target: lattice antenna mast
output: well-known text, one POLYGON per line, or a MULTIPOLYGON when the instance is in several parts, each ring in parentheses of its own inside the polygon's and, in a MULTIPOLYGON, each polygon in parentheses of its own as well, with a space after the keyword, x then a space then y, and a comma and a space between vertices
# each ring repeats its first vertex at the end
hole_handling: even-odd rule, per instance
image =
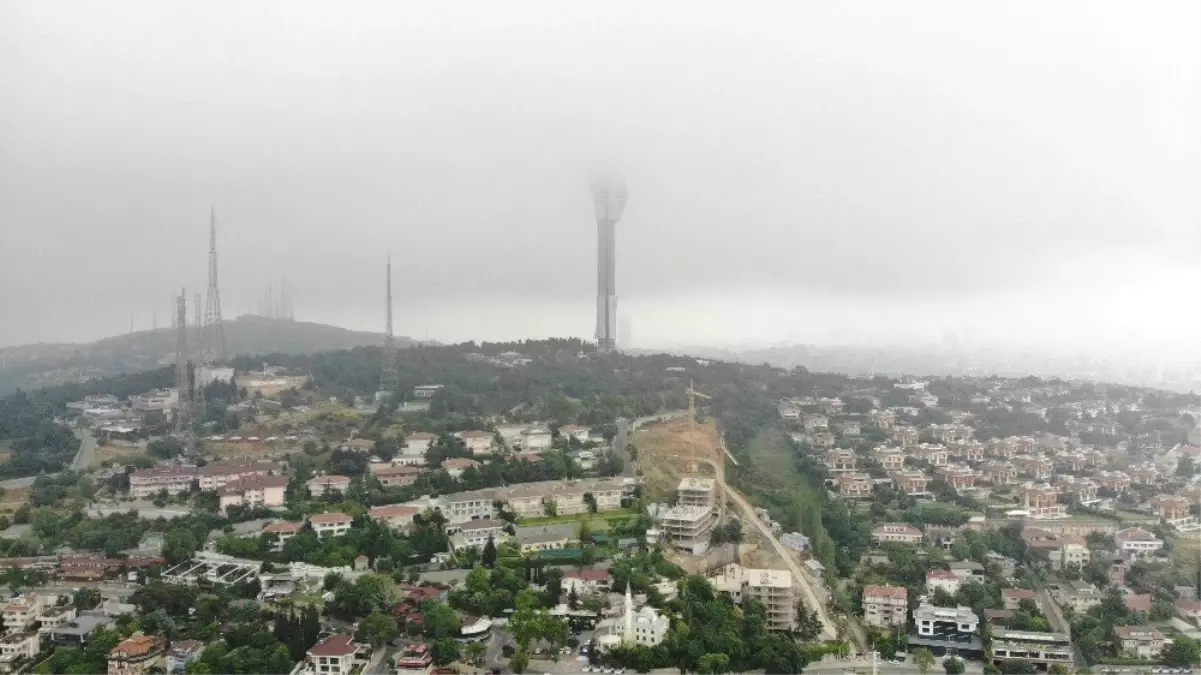
POLYGON ((215 209, 212 209, 210 215, 210 242, 208 274, 208 284, 201 345, 202 360, 210 362, 225 362, 227 358, 226 343, 219 291, 218 262, 216 243, 215 209))
POLYGON ((188 353, 186 291, 182 290, 177 299, 176 318, 177 345, 176 364, 177 403, 175 420, 176 434, 184 444, 185 448, 191 450, 194 438, 192 427, 193 421, 193 396, 189 357, 188 353))
POLYGON ((386 266, 386 321, 382 354, 380 386, 380 391, 394 392, 399 387, 399 378, 397 370, 397 362, 396 347, 393 332, 393 318, 391 272, 390 254, 386 266))

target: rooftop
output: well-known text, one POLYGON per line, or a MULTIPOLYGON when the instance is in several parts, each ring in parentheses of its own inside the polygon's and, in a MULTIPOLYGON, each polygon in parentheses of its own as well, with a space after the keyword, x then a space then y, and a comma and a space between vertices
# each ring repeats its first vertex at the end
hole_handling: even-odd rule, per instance
POLYGON ((310 518, 310 523, 315 524, 332 524, 353 522, 353 518, 345 513, 337 512, 329 512, 315 515, 310 518))
POLYGON ((331 657, 351 655, 358 651, 358 646, 353 640, 352 635, 342 634, 334 634, 310 648, 308 652, 309 656, 324 656, 331 657))

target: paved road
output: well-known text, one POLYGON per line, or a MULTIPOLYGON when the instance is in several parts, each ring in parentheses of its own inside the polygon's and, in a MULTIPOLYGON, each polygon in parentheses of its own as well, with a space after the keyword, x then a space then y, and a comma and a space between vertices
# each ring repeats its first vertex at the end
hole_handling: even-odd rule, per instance
POLYGON ((97 443, 96 438, 85 430, 78 430, 74 433, 81 439, 81 446, 72 463, 72 469, 77 472, 82 471, 86 471, 93 461, 97 443))
MULTIPOLYGON (((872 663, 870 658, 861 658, 845 659, 829 656, 821 661, 807 665, 804 669, 805 673, 840 674, 846 672, 864 673, 870 675, 872 671, 872 663)), ((877 675, 884 675, 892 673, 920 673, 920 669, 910 658, 901 664, 895 664, 881 659, 877 663, 877 675)), ((983 662, 964 660, 965 666, 965 675, 980 675, 983 671, 983 662)), ((933 673, 942 671, 942 659, 938 659, 929 672, 933 673)))
MULTIPOLYGON (((72 470, 84 470, 91 464, 97 444, 96 439, 86 431, 76 429, 75 433, 81 440, 80 448, 72 462, 71 466, 72 470)), ((0 481, 0 488, 11 489, 30 487, 34 482, 37 476, 31 476, 0 481)))

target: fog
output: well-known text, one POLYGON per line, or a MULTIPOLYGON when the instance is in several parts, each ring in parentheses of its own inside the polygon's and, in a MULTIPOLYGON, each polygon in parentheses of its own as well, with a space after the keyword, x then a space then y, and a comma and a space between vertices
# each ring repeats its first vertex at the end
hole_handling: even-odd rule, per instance
POLYGON ((1076 351, 1124 348, 1192 355, 1201 336, 1201 132, 1201 2, 1043 2, 575 3, 59 2, 37 0, 0 3, 0 344, 88 340, 168 321, 172 294, 204 292, 209 208, 216 207, 225 316, 254 311, 265 288, 286 278, 300 319, 382 331, 384 259, 394 259, 396 333, 420 338, 459 340, 594 334, 596 233, 587 185, 599 166, 620 172, 629 186, 630 200, 617 230, 619 307, 639 345, 934 340, 949 329, 987 344, 1029 344, 1076 351))

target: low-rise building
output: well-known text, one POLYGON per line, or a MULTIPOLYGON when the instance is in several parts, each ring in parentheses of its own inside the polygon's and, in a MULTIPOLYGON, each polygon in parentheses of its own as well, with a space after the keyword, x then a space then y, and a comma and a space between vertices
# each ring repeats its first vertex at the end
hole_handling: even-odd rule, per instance
POLYGON ((981 473, 984 479, 995 485, 1002 485, 1011 484, 1016 481, 1018 470, 1011 462, 991 460, 983 463, 981 467, 981 473))
POLYGON ((857 457, 853 450, 846 449, 836 449, 825 452, 823 461, 828 471, 834 474, 845 472, 855 472, 857 465, 857 457))
POLYGON ((436 440, 437 436, 431 433, 425 432, 413 432, 405 437, 404 445, 401 447, 402 454, 406 456, 420 458, 423 462, 427 452, 436 440))
POLYGON ((504 535, 504 521, 489 519, 481 519, 465 522, 458 526, 459 532, 451 536, 450 544, 455 551, 467 548, 473 548, 477 550, 482 550, 490 538, 498 545, 504 535))
POLYGON ((878 545, 889 543, 920 544, 923 538, 922 531, 912 525, 904 523, 885 523, 874 528, 872 532, 872 541, 878 545))
POLYGON ((165 651, 165 641, 157 636, 150 636, 139 633, 134 634, 117 645, 108 653, 108 675, 143 675, 160 662, 165 651))
POLYGON ((979 619, 969 607, 962 606, 954 607, 937 607, 930 604, 923 603, 913 611, 913 617, 918 636, 925 638, 935 638, 953 640, 957 637, 969 637, 974 636, 978 633, 979 619))
POLYGON ((263 528, 262 534, 272 534, 276 536, 276 543, 275 547, 277 551, 282 549, 287 540, 299 533, 304 526, 304 522, 297 522, 280 520, 270 523, 263 528))
POLYGON ((843 473, 839 478, 839 488, 840 494, 850 499, 870 498, 873 490, 874 485, 870 475, 863 473, 843 473))
POLYGON ((80 616, 49 631, 45 635, 49 642, 54 645, 81 647, 87 643, 95 632, 108 626, 111 620, 105 617, 85 615, 80 616))
POLYGON ((319 538, 323 538, 331 536, 342 536, 349 532, 352 526, 353 518, 345 513, 337 512, 330 512, 311 516, 309 520, 310 525, 319 538))
POLYGON ((1008 661, 1026 661, 1048 669, 1056 663, 1070 665, 1073 657, 1072 647, 1068 635, 1061 633, 1010 630, 1002 628, 993 628, 992 633, 992 649, 994 662, 998 664, 1008 661))
POLYGON ((465 447, 474 455, 488 455, 493 453, 495 437, 493 433, 481 430, 469 430, 458 432, 457 436, 463 442, 465 447))
POLYGON ((414 484, 419 476, 425 473, 426 469, 415 466, 401 465, 381 462, 369 464, 371 474, 377 479, 383 488, 394 488, 403 487, 414 484))
POLYGON ((184 673, 189 664, 199 658, 205 646, 203 642, 195 640, 180 640, 172 643, 167 653, 166 668, 166 673, 184 673))
POLYGON ((926 587, 928 592, 934 593, 940 589, 949 594, 953 595, 957 593, 961 584, 961 580, 954 574, 947 570, 936 569, 928 571, 926 578, 926 587))
POLYGON ((883 628, 904 627, 907 623, 908 606, 907 599, 907 589, 902 586, 888 586, 868 585, 864 587, 862 604, 864 610, 865 622, 872 626, 883 628))
POLYGON ((495 518, 497 514, 495 503, 499 497, 495 490, 478 490, 451 494, 440 498, 439 508, 449 524, 454 525, 481 518, 495 518))
POLYGON ((344 495, 349 487, 351 482, 349 477, 337 475, 316 476, 306 483, 309 495, 314 498, 327 496, 344 495))
POLYGON ((286 476, 267 476, 252 476, 237 479, 227 483, 219 491, 219 507, 224 514, 232 506, 243 506, 249 508, 281 508, 285 502, 285 495, 289 480, 286 476))
POLYGON ((77 608, 71 605, 58 607, 51 607, 47 609, 37 618, 38 630, 39 634, 46 634, 69 622, 73 621, 77 615, 77 608))
POLYGON ((472 468, 477 469, 481 466, 480 462, 466 458, 451 458, 443 461, 440 467, 444 470, 453 478, 461 478, 463 474, 467 469, 472 468))
POLYGON ((927 487, 930 479, 926 474, 920 471, 900 471, 892 474, 893 481, 897 488, 906 494, 912 496, 926 495, 929 494, 927 487))
POLYGON ((1162 633, 1156 628, 1149 626, 1115 626, 1113 630, 1116 639, 1123 654, 1132 658, 1151 659, 1158 658, 1164 647, 1165 639, 1162 633))
POLYGON ((1152 554, 1161 550, 1164 545, 1163 541, 1150 532, 1138 527, 1129 527, 1114 533, 1114 541, 1121 553, 1129 557, 1140 557, 1152 554))
POLYGON ((900 471, 904 468, 904 461, 905 457, 903 451, 898 448, 886 447, 881 448, 876 448, 873 453, 875 457, 886 471, 890 473, 900 471))
POLYGON ((1055 489, 1047 485, 1040 485, 1026 484, 1022 490, 1023 506, 1031 518, 1040 519, 1060 518, 1066 515, 1066 506, 1059 503, 1059 494, 1055 489))
POLYGON ((949 465, 938 468, 936 472, 939 477, 956 490, 969 489, 974 487, 975 475, 974 471, 968 467, 963 465, 949 465))
POLYGON ((411 526, 415 517, 422 512, 419 507, 400 504, 394 504, 385 506, 373 507, 369 513, 371 518, 385 523, 394 529, 401 531, 407 531, 411 526))
POLYGON ((38 617, 48 608, 54 606, 57 601, 57 597, 53 595, 47 595, 34 592, 28 592, 13 597, 5 607, 3 613, 4 628, 6 632, 22 632, 33 627, 38 617))
POLYGON ((351 675, 354 663, 354 658, 360 648, 351 635, 343 634, 334 634, 321 641, 308 650, 306 657, 307 670, 318 675, 351 675))
POLYGON ((1052 596, 1061 607, 1072 607, 1073 611, 1080 613, 1087 612, 1090 608, 1101 604, 1104 594, 1093 584, 1082 581, 1073 581, 1053 589, 1052 596))
POLYGON ((1030 589, 1016 588, 1007 588, 1002 590, 1002 594, 1005 610, 1016 611, 1020 608, 1020 604, 1022 600, 1029 600, 1033 602, 1037 608, 1041 611, 1041 603, 1036 592, 1030 589))
POLYGON ((39 635, 34 632, 14 632, 3 636, 0 640, 0 672, 7 673, 17 670, 20 666, 36 657, 40 651, 40 644, 39 635))

